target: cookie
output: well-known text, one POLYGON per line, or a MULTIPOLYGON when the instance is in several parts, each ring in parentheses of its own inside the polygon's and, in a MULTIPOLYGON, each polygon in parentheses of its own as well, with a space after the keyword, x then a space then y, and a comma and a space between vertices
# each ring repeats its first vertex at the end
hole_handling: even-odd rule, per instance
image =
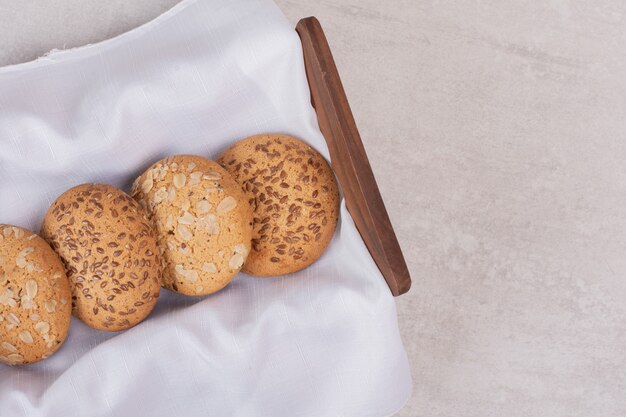
POLYGON ((72 291, 72 306, 74 315, 91 327, 101 330, 116 331, 127 329, 139 323, 148 316, 159 298, 161 265, 159 260, 156 235, 144 209, 134 200, 122 191, 112 186, 103 184, 84 184, 73 188, 62 194, 52 205, 45 216, 42 228, 42 235, 58 253, 64 262, 72 291))
POLYGON ((0 225, 0 363, 15 365, 34 363, 46 358, 58 350, 65 340, 69 329, 71 317, 71 295, 69 283, 62 263, 58 256, 44 240, 30 231, 14 226, 0 225))
POLYGON ((160 252, 164 270, 162 283, 165 288, 186 295, 207 295, 224 288, 240 270, 250 250, 252 230, 252 216, 251 209, 239 184, 216 162, 198 156, 188 155, 177 155, 157 162, 138 178, 134 184, 132 194, 147 210, 157 229, 160 252))
POLYGON ((338 221, 339 205, 338 187, 333 171, 322 155, 305 143, 293 137, 275 134, 254 136, 241 140, 225 151, 218 161, 242 186, 254 211, 252 249, 242 271, 259 276, 274 276, 291 273, 306 268, 320 257, 332 238, 338 221))

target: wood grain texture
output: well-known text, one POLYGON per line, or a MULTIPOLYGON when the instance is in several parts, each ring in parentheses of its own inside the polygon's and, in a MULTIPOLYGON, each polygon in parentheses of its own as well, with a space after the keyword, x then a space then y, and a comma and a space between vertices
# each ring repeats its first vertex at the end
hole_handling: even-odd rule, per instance
POLYGON ((380 193, 346 96, 329 46, 319 21, 314 16, 300 20, 296 28, 301 38, 308 81, 310 86, 312 103, 316 110, 319 124, 330 151, 332 164, 343 190, 347 207, 369 251, 388 284, 393 295, 398 296, 407 292, 411 286, 411 279, 407 266, 380 193))

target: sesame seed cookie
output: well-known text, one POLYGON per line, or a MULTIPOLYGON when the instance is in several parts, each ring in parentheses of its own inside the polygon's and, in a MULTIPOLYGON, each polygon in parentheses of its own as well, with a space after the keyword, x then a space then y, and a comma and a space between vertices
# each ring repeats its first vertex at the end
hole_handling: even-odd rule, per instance
POLYGON ((254 136, 241 140, 225 151, 218 161, 243 186, 254 212, 252 250, 242 271, 259 276, 273 276, 291 273, 306 268, 320 257, 332 238, 338 221, 339 205, 338 187, 333 171, 322 155, 305 143, 293 137, 275 134, 267 134, 254 136))
POLYGON ((58 350, 66 338, 69 329, 71 317, 71 295, 69 283, 62 263, 58 256, 43 239, 28 230, 12 226, 0 225, 0 363, 15 365, 34 363, 46 358, 58 350))
POLYGON ((116 331, 127 329, 141 322, 151 312, 159 297, 161 268, 159 258, 155 231, 144 210, 136 201, 119 189, 105 184, 84 184, 73 188, 62 194, 52 205, 45 216, 42 228, 42 235, 60 255, 65 265, 72 292, 72 305, 74 315, 91 327, 101 330, 116 331))
POLYGON ((240 270, 250 250, 252 231, 252 212, 242 189, 229 173, 215 162, 198 156, 188 155, 177 155, 157 162, 136 180, 132 194, 148 211, 157 228, 164 272, 162 284, 167 289, 186 295, 205 295, 213 293, 226 286, 240 270))

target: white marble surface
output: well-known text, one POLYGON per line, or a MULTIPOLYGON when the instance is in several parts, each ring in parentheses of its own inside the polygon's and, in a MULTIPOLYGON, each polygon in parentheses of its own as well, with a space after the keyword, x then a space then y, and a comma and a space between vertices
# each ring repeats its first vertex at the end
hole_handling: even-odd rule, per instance
MULTIPOLYGON (((294 25, 298 18, 315 14, 324 25, 373 166, 415 281, 410 293, 398 299, 400 321, 415 380, 414 396, 398 416, 444 417, 531 416, 564 417, 623 417, 626 413, 626 141, 626 4, 617 0, 585 1, 487 1, 453 2, 406 0, 387 2, 374 0, 277 0, 294 25)), ((107 38, 153 18, 177 0, 79 0, 0 0, 0 65, 30 60, 52 48, 70 47, 107 38)))

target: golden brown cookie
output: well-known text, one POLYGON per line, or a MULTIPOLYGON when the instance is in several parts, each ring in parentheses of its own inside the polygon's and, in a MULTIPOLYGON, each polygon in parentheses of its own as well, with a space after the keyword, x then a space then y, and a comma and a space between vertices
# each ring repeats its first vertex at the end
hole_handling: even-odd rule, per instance
POLYGON ((69 283, 62 263, 58 256, 43 239, 28 230, 12 226, 0 225, 0 362, 9 365, 29 364, 45 359, 59 349, 66 338, 70 324, 71 314, 71 295, 69 283))
POLYGON ((238 183, 216 162, 198 156, 188 155, 177 155, 157 162, 138 178, 134 185, 132 194, 147 210, 157 229, 164 271, 163 287, 185 295, 205 295, 213 293, 225 287, 240 270, 250 250, 252 229, 252 213, 246 198, 238 183))
POLYGON ((338 221, 339 203, 338 187, 332 170, 322 155, 305 143, 290 136, 274 134, 254 136, 241 140, 223 153, 218 162, 231 173, 243 187, 254 210, 252 250, 242 271, 259 276, 273 276, 291 273, 307 267, 320 257, 332 238, 338 221))
POLYGON ((103 184, 84 184, 73 188, 62 194, 52 205, 45 216, 42 228, 42 235, 59 254, 65 264, 72 291, 72 305, 74 315, 93 328, 108 331, 117 331, 129 328, 139 323, 149 315, 159 297, 161 268, 155 232, 144 209, 134 200, 122 191, 112 186, 103 184))

